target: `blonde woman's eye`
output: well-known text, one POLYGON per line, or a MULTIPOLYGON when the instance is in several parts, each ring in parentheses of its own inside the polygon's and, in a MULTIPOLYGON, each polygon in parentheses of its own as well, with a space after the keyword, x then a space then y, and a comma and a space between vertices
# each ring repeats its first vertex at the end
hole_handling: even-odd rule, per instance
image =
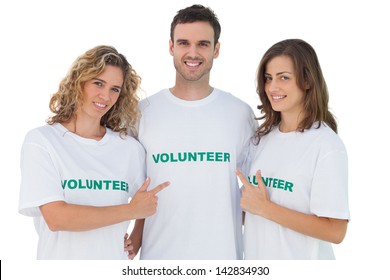
POLYGON ((98 86, 102 86, 103 85, 102 82, 98 81, 95 81, 94 84, 98 86))

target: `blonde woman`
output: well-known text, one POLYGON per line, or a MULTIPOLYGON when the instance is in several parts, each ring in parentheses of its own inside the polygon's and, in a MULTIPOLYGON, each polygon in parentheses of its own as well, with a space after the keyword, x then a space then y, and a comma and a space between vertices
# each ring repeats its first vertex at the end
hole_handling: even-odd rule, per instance
POLYGON ((53 116, 49 118, 46 125, 31 130, 26 135, 21 154, 21 171, 22 175, 19 210, 21 214, 34 217, 34 222, 39 237, 37 259, 127 259, 127 253, 124 249, 124 239, 130 220, 148 217, 156 211, 157 203, 157 192, 167 186, 166 182, 149 191, 150 179, 145 177, 145 151, 138 142, 126 133, 134 127, 138 117, 137 110, 138 102, 137 93, 140 83, 140 78, 123 55, 111 46, 97 46, 78 57, 61 83, 57 92, 51 97, 50 106, 53 116))

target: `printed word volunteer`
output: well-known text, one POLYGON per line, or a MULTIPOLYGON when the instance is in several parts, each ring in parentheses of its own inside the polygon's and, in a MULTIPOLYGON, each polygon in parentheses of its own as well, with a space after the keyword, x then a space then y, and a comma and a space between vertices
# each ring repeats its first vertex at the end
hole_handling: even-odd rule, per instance
POLYGON ((83 189, 104 190, 110 190, 123 191, 128 192, 128 183, 123 181, 113 180, 103 180, 75 179, 71 179, 69 180, 64 180, 62 184, 62 188, 65 189, 65 188, 72 189, 83 189))
MULTIPOLYGON (((294 185, 292 182, 286 181, 282 179, 274 178, 262 177, 262 179, 264 183, 267 187, 281 189, 285 191, 293 192, 293 189, 294 185)), ((247 177, 249 182, 254 185, 258 186, 258 181, 257 183, 256 175, 252 175, 247 177)))
POLYGON ((153 159, 155 163, 178 162, 186 162, 207 161, 226 162, 230 162, 230 153, 224 152, 180 152, 176 153, 166 153, 152 154, 153 159))

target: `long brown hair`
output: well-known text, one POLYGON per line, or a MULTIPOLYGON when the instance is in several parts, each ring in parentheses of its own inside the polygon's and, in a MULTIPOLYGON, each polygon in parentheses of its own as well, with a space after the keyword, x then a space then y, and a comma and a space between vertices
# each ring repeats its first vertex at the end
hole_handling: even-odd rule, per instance
POLYGON ((313 47, 306 42, 300 39, 288 39, 279 42, 270 47, 266 52, 260 62, 257 72, 257 90, 261 103, 258 108, 263 115, 257 120, 264 120, 257 130, 256 135, 257 143, 261 137, 269 133, 274 126, 279 125, 281 118, 281 113, 273 110, 266 94, 265 89, 265 70, 269 61, 275 57, 280 56, 287 56, 291 58, 294 64, 295 72, 298 87, 305 93, 304 98, 304 103, 305 117, 298 126, 298 131, 302 132, 312 126, 314 122, 318 122, 318 128, 322 123, 326 123, 331 129, 337 133, 337 124, 334 117, 328 108, 329 96, 327 87, 319 62, 317 55, 313 47))

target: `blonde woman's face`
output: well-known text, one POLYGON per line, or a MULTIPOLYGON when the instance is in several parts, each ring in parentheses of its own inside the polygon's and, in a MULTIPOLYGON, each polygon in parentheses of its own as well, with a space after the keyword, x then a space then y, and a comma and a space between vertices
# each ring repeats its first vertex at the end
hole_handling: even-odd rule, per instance
POLYGON ((84 86, 83 99, 81 109, 78 114, 78 118, 83 115, 94 118, 101 118, 104 114, 108 112, 112 106, 116 103, 120 95, 123 83, 123 75, 122 71, 119 67, 113 66, 108 65, 100 75, 86 82, 84 86))

